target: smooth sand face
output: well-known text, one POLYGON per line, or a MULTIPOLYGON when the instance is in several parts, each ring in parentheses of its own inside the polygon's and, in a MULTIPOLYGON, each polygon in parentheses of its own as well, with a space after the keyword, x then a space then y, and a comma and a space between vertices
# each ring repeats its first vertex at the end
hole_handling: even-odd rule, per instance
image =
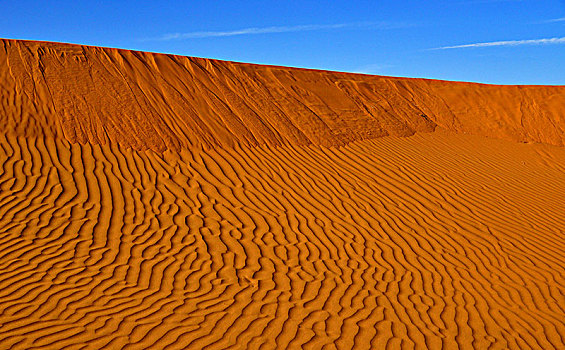
POLYGON ((7 40, 0 40, 0 123, 15 135, 29 136, 48 135, 83 144, 112 142, 139 150, 149 149, 161 152, 167 149, 177 150, 197 145, 279 145, 283 144, 335 146, 354 141, 385 136, 410 136, 417 132, 431 132, 438 126, 451 131, 525 142, 540 142, 562 146, 565 141, 565 86, 496 86, 415 79, 394 78, 235 63, 177 56, 73 45, 7 40))
POLYGON ((565 347, 565 148, 550 145, 518 143, 514 140, 560 144, 563 139, 563 87, 502 87, 374 77, 255 66, 68 45, 6 41, 0 51, 0 82, 4 127, 0 142, 0 349, 165 348, 302 348, 377 349, 381 348, 548 349, 565 347), (181 76, 172 60, 202 66, 202 76, 181 76), (349 79, 355 82, 347 98, 328 88, 349 79), (273 71, 287 79, 269 88, 261 87, 273 71), (133 99, 116 87, 124 83, 145 93, 133 99), (85 62, 76 52, 83 52, 93 70, 85 72, 68 61, 85 62), (398 92, 387 99, 376 81, 398 92), (193 110, 173 104, 172 90, 193 110), (443 100, 451 115, 432 101, 443 100), (388 104, 388 115, 377 109, 388 104))

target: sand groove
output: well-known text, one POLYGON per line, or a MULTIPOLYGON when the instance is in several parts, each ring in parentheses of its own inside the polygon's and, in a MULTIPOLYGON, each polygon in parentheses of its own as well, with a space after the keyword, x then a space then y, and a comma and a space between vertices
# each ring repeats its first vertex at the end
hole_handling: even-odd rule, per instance
POLYGON ((418 348, 563 348, 565 344, 565 256, 564 235, 565 149, 550 146, 518 144, 438 131, 402 139, 390 137, 353 143, 345 147, 299 146, 218 148, 205 151, 195 148, 161 153, 125 149, 114 144, 100 145, 70 143, 60 138, 0 136, 0 349, 202 348, 418 348))

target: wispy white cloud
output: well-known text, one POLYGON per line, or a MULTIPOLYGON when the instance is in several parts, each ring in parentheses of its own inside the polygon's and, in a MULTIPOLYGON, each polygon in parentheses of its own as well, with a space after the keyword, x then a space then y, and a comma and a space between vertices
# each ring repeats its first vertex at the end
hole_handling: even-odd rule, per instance
POLYGON ((390 68, 394 68, 394 65, 386 64, 380 64, 376 63, 378 64, 370 64, 363 66, 357 68, 352 71, 353 72, 365 74, 378 74, 383 72, 390 68))
POLYGON ((166 34, 160 37, 146 40, 152 40, 163 41, 189 39, 205 38, 224 37, 265 34, 299 32, 327 30, 350 28, 365 28, 367 27, 385 29, 401 28, 411 26, 411 25, 403 23, 375 22, 357 22, 355 23, 323 24, 312 24, 289 26, 253 27, 227 31, 200 31, 180 33, 172 33, 166 34))
POLYGON ((491 3, 510 2, 523 2, 526 0, 469 0, 465 1, 460 1, 459 4, 474 4, 491 3))
POLYGON ((466 44, 462 45, 446 46, 429 49, 430 50, 445 50, 450 49, 473 48, 489 47, 506 46, 511 46, 534 45, 538 45, 561 44, 565 44, 565 37, 558 37, 554 38, 549 38, 526 40, 514 40, 502 41, 486 42, 466 44))
POLYGON ((468 1, 463 1, 460 3, 465 4, 482 4, 495 3, 512 2, 516 3, 520 2, 524 2, 527 0, 466 0, 468 1))
POLYGON ((544 23, 552 23, 561 22, 565 22, 565 17, 561 17, 561 18, 550 19, 545 21, 542 22, 544 23))

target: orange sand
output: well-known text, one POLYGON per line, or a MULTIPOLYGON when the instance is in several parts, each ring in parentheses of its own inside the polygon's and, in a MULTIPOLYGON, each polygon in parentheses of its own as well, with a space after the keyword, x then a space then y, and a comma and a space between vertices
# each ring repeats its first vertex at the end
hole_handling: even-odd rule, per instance
POLYGON ((193 58, 63 44, 3 40, 0 49, 0 277, 0 349, 213 349, 217 348, 396 349, 457 348, 462 349, 565 348, 565 147, 565 87, 531 86, 500 86, 383 77, 243 64, 193 58))

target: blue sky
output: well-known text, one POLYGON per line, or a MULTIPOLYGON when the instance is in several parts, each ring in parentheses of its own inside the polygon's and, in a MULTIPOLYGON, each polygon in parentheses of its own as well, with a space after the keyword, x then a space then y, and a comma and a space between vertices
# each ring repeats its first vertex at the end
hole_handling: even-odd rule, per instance
POLYGON ((565 0, 458 0, 306 1, 63 1, 18 1, 3 2, 0 17, 0 37, 76 43, 256 63, 344 71, 383 75, 470 81, 500 84, 565 84, 565 0))

